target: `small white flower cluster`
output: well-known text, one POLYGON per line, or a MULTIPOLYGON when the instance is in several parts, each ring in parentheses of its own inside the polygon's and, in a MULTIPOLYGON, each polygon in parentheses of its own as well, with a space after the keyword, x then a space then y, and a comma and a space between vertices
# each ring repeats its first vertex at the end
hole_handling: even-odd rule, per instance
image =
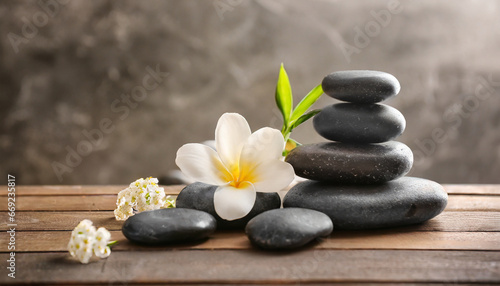
POLYGON ((93 253, 100 258, 105 258, 109 256, 111 252, 110 248, 108 245, 110 239, 110 235, 109 231, 102 227, 96 230, 91 220, 85 219, 78 224, 78 225, 72 232, 70 240, 68 244, 68 249, 71 255, 76 258, 82 263, 87 264, 92 256, 93 253))
POLYGON ((130 184, 129 187, 119 192, 116 203, 117 207, 114 211, 115 218, 118 220, 124 220, 138 212, 163 208, 168 208, 175 207, 175 199, 170 196, 166 196, 163 188, 158 186, 158 179, 150 177, 145 179, 141 178, 130 184))

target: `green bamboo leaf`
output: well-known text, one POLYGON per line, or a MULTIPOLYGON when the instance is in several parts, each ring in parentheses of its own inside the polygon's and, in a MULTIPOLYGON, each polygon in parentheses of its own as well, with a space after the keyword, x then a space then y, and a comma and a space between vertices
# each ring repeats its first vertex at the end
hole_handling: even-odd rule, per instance
POLYGON ((283 116, 284 121, 284 125, 288 126, 289 120, 290 119, 293 102, 292 92, 288 76, 284 68, 283 64, 281 64, 278 81, 277 84, 275 97, 277 105, 281 112, 283 116))
POLYGON ((322 110, 319 109, 315 109, 317 110, 313 110, 305 114, 300 117, 292 124, 291 129, 292 130, 298 126, 303 123, 317 114, 322 110))
POLYGON ((296 107, 291 116, 290 121, 293 122, 303 115, 319 98, 323 93, 322 85, 320 83, 319 85, 312 89, 299 103, 296 107))

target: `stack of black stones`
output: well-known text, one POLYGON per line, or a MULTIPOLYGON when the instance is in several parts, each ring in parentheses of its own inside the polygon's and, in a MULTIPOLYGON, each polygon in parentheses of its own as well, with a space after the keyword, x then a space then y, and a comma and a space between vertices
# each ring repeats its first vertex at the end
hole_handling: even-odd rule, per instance
POLYGON ((310 180, 298 184, 289 191, 284 200, 284 207, 306 208, 316 210, 328 215, 337 229, 369 229, 399 226, 424 222, 441 213, 447 204, 447 195, 442 186, 435 182, 419 178, 403 177, 412 168, 413 156, 411 149, 401 142, 391 141, 403 133, 406 124, 404 116, 395 108, 378 103, 399 94, 400 84, 395 77, 387 73, 375 71, 339 71, 326 76, 321 84, 326 95, 348 103, 340 103, 325 107, 314 119, 314 128, 322 136, 331 141, 297 147, 287 156, 286 161, 292 165, 297 175, 310 180))
POLYGON ((447 195, 441 185, 426 179, 403 177, 412 168, 413 154, 405 144, 391 140, 402 134, 405 128, 405 119, 399 111, 391 107, 377 103, 399 94, 400 85, 395 77, 384 72, 368 71, 343 71, 330 74, 323 81, 323 91, 332 97, 346 102, 325 107, 314 119, 314 127, 320 135, 331 141, 297 147, 287 156, 286 161, 293 165, 296 174, 309 180, 296 185, 285 196, 282 209, 278 193, 258 193, 253 209, 247 216, 231 222, 218 217, 214 207, 214 196, 217 186, 200 183, 189 184, 178 195, 176 209, 163 209, 139 213, 127 220, 122 229, 124 235, 133 242, 147 245, 181 243, 200 240, 208 237, 217 229, 244 229, 251 243, 267 249, 287 249, 300 247, 331 233, 334 226, 338 229, 369 229, 399 226, 424 222, 441 213, 447 204, 447 195))

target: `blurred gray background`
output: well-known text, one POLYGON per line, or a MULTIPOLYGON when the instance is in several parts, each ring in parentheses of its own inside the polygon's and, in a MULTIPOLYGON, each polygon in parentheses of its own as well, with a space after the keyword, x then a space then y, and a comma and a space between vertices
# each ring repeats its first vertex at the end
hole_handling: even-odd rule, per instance
MULTIPOLYGON (((239 112, 247 118, 253 130, 266 126, 281 128, 281 119, 274 102, 274 93, 280 62, 286 64, 296 103, 328 73, 339 70, 369 69, 389 72, 399 78, 402 88, 400 95, 386 103, 399 109, 407 119, 406 132, 398 139, 411 147, 415 154, 415 163, 410 175, 428 178, 443 183, 500 183, 500 1, 494 1, 305 1, 246 1, 228 0, 206 1, 54 1, 4 1, 0 1, 0 118, 1 174, 16 174, 18 184, 127 184, 140 177, 165 175, 175 168, 175 153, 182 144, 213 139, 217 119, 223 112, 239 112)), ((292 137, 303 143, 323 141, 309 122, 297 128, 292 137)), ((314 107, 320 108, 336 101, 324 95, 314 107)))

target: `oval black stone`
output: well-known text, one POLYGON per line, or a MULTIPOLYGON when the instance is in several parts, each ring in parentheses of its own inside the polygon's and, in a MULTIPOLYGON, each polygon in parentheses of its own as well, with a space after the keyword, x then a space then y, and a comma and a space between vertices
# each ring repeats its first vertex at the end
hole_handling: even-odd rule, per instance
POLYGON ((401 135, 405 129, 406 123, 404 116, 396 109, 387 105, 377 104, 365 104, 342 103, 324 107, 321 112, 314 117, 313 122, 314 128, 320 135, 329 140, 350 143, 377 143, 389 141, 401 135))
POLYGON ((278 209, 267 211, 255 217, 248 222, 245 231, 251 242, 263 248, 270 249, 286 249, 297 248, 303 246, 317 238, 327 236, 333 231, 333 225, 331 219, 323 213, 309 209, 297 208, 289 208, 285 209, 278 209))
POLYGON ((263 212, 281 207, 281 200, 278 193, 264 193, 258 192, 256 195, 256 201, 254 206, 248 215, 240 219, 229 221, 223 219, 219 217, 215 210, 214 203, 214 194, 218 186, 196 182, 185 187, 179 194, 176 200, 176 204, 177 208, 183 208, 194 209, 204 211, 214 216, 217 221, 217 227, 220 229, 243 229, 250 219, 263 212))
POLYGON ((122 232, 126 238, 133 242, 148 245, 153 245, 194 241, 206 238, 216 230, 216 221, 214 217, 208 213, 196 210, 186 209, 168 208, 170 209, 163 209, 141 212, 127 219, 123 225, 122 232))
POLYGON ((326 142, 299 146, 291 151, 286 158, 286 161, 292 165, 297 175, 311 180, 328 181, 345 184, 368 184, 381 183, 399 178, 409 172, 413 163, 413 154, 410 148, 401 142, 393 141, 377 144, 352 144, 336 142, 326 142))
POLYGON ((366 185, 362 186, 344 185, 337 185, 324 182, 308 181, 297 184, 287 194, 284 199, 284 208, 295 207, 307 208, 323 212, 329 216, 337 229, 368 229, 400 226, 421 223, 434 217, 443 211, 447 204, 447 194, 442 186, 435 182, 420 178, 405 177, 379 185, 366 185))
POLYGON ((322 87, 325 94, 342 101, 357 103, 376 103, 385 100, 398 94, 401 88, 399 81, 391 74, 379 71, 361 70, 351 70, 349 71, 342 71, 334 72, 326 76, 322 82, 322 87))

